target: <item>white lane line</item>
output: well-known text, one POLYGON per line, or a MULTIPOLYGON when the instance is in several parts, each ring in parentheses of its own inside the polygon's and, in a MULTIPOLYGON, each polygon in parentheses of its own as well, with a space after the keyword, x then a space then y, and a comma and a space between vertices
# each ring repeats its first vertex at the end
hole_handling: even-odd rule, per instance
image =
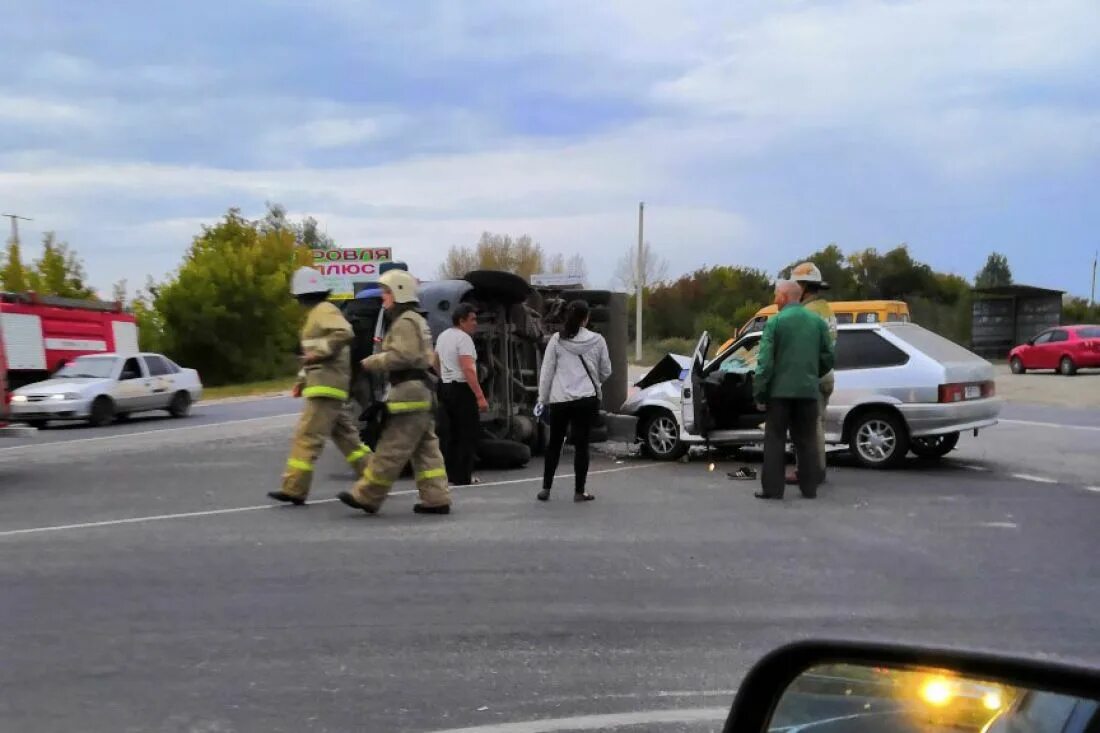
POLYGON ((1100 486, 1084 486, 1086 487, 1082 487, 1087 491, 1088 491, 1096 493, 1100 493, 1100 486))
POLYGON ((257 417, 173 428, 165 428, 115 434, 69 440, 48 441, 1 448, 0 453, 16 451, 23 451, 34 448, 52 447, 54 448, 86 443, 174 433, 204 429, 211 429, 223 426, 236 425, 279 419, 299 415, 299 412, 257 417))
POLYGON ((1011 477, 1021 480, 1046 484, 1055 484, 1059 483, 1057 479, 1021 473, 1011 473, 1011 477))
POLYGON ((718 708, 699 708, 580 716, 567 718, 547 719, 523 722, 482 725, 462 728, 441 729, 433 733, 553 733, 557 731, 577 731, 604 730, 657 723, 673 723, 706 722, 726 719, 729 713, 729 706, 718 708))
POLYGON ((1038 427, 1068 429, 1100 432, 1100 426, 1088 426, 1064 424, 1047 422, 1010 419, 1002 419, 999 420, 1000 423, 1038 427))
MULTIPOLYGON (((15 536, 81 529, 95 528, 158 521, 222 515, 288 507, 284 504, 264 504, 230 508, 170 514, 157 515, 91 522, 0 531, 0 538, 15 536)), ((519 479, 483 483, 460 488, 464 489, 497 487, 541 481, 542 476, 532 476, 519 479)), ((601 475, 653 467, 648 463, 638 465, 590 471, 589 475, 601 475)), ((418 493, 415 489, 392 491, 389 496, 397 496, 418 493)), ((337 498, 308 501, 310 505, 323 504, 337 502, 337 498)), ((574 474, 560 474, 556 477, 562 479, 571 478, 574 474)))
POLYGON ((1011 522, 1004 522, 992 521, 990 522, 982 522, 979 526, 989 528, 1018 529, 1018 524, 1011 522))
POLYGON ((954 464, 959 468, 966 470, 977 472, 989 472, 991 469, 987 467, 974 464, 970 464, 958 463, 954 464))

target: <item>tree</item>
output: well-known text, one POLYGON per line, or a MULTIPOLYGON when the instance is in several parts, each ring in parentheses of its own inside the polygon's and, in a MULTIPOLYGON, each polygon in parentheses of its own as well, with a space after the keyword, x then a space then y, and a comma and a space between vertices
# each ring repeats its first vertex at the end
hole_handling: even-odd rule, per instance
POLYGON ((206 227, 194 240, 177 273, 165 283, 148 287, 152 303, 147 305, 141 297, 134 302, 135 313, 162 334, 164 351, 180 362, 201 371, 205 382, 213 385, 277 377, 293 370, 293 359, 302 312, 288 292, 288 283, 293 270, 312 261, 308 249, 300 245, 293 231, 243 219, 237 209, 231 209, 217 225, 206 227))
POLYGON ((57 241, 55 232, 44 232, 42 244, 43 251, 41 256, 35 261, 33 269, 26 274, 29 287, 39 293, 77 299, 95 299, 95 291, 84 283, 86 276, 82 263, 76 254, 71 251, 67 243, 57 241))
POLYGON ((529 280, 532 275, 545 271, 546 260, 543 248, 528 235, 523 235, 513 239, 511 236, 484 232, 476 245, 472 247, 452 246, 438 272, 441 279, 463 278, 470 271, 484 269, 507 271, 529 280))
MULTIPOLYGON (((667 261, 652 249, 650 242, 645 241, 641 251, 643 265, 641 286, 643 290, 651 287, 664 280, 667 276, 668 266, 667 261)), ((636 293, 638 289, 638 251, 637 247, 632 247, 623 254, 618 263, 615 271, 614 282, 628 293, 636 293)))
POLYGON ((291 232, 299 245, 313 249, 331 249, 335 247, 334 241, 325 233, 321 230, 319 222, 313 216, 306 216, 301 222, 295 223, 288 219, 285 206, 271 202, 266 202, 267 213, 263 219, 258 222, 260 230, 265 233, 270 232, 291 232))
POLYGON ((124 306, 128 303, 128 296, 127 279, 121 279, 112 286, 112 302, 116 302, 124 306))
POLYGON ((806 261, 813 262, 820 269, 824 281, 830 285, 829 299, 844 300, 854 297, 857 289, 854 275, 844 254, 837 244, 831 243, 823 249, 817 251, 802 259, 790 264, 783 272, 783 277, 789 278, 791 272, 796 265, 806 261))
POLYGON ((567 258, 561 252, 551 256, 545 267, 545 272, 555 274, 567 275, 580 280, 582 284, 587 283, 587 267, 583 256, 579 254, 575 254, 567 258))
POLYGON ((1013 279, 1007 256, 994 252, 989 255, 985 264, 975 277, 975 288, 987 288, 1008 286, 1013 284, 1013 279))
POLYGON ((3 267, 0 271, 0 285, 6 291, 20 292, 28 289, 27 271, 22 261, 20 243, 14 238, 9 240, 3 267))

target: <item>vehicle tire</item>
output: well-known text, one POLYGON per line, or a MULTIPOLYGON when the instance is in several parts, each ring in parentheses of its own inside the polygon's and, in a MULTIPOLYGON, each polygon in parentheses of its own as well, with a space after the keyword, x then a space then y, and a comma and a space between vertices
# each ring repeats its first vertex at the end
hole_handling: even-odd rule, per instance
POLYGON ((171 416, 175 418, 180 418, 187 417, 190 413, 192 402, 191 394, 185 391, 179 391, 173 397, 168 409, 171 416))
POLYGON ((958 445, 960 437, 960 432, 938 435, 912 438, 910 448, 913 454, 923 458, 939 459, 945 456, 958 445))
POLYGON ((604 290, 568 290, 563 292, 562 297, 568 301, 575 300, 582 300, 588 303, 591 308, 595 309, 596 307, 609 305, 613 295, 612 291, 604 290))
POLYGON ((94 400, 91 407, 89 421, 92 426, 97 427, 102 427, 110 424, 114 421, 115 413, 115 406, 113 402, 109 397, 101 395, 94 400))
POLYGON ((1019 357, 1013 357, 1010 361, 1010 367, 1013 374, 1025 374, 1027 370, 1022 361, 1019 357))
POLYGON ((1059 363, 1059 373, 1065 376, 1074 376, 1077 372, 1077 367, 1070 356, 1063 356, 1059 363))
POLYGON ((115 418, 116 422, 128 422, 131 418, 131 413, 116 413, 115 418))
POLYGON ((885 410, 870 410, 857 416, 851 426, 849 442, 851 453, 862 466, 877 469, 885 469, 897 467, 904 459, 908 452, 910 441, 907 428, 902 418, 898 414, 885 410))
POLYGON ((484 439, 478 441, 476 452, 479 466, 483 468, 496 469, 510 469, 524 467, 531 459, 531 447, 517 441, 497 439, 484 439))
POLYGON ((688 445, 680 439, 680 431, 678 423, 670 411, 663 410, 650 413, 641 423, 639 433, 643 453, 648 457, 663 461, 676 461, 688 452, 688 445))
POLYGON ((590 309, 589 322, 594 325, 597 324, 605 324, 610 322, 611 318, 610 309, 606 306, 595 306, 590 309))
POLYGON ((48 424, 48 420, 32 420, 25 423, 28 426, 37 430, 41 430, 45 428, 48 424))
POLYGON ((489 295, 510 304, 523 303, 531 293, 531 286, 521 277, 512 273, 492 270, 477 270, 466 274, 464 279, 471 284, 484 295, 489 295))

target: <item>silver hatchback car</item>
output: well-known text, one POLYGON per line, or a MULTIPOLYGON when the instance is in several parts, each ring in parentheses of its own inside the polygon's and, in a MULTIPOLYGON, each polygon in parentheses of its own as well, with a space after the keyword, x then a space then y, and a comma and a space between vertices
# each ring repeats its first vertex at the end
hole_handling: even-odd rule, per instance
MULTIPOLYGON (((995 395, 994 368, 989 362, 958 345, 913 323, 841 325, 838 330, 836 386, 826 414, 826 442, 847 447, 861 464, 875 468, 896 467, 910 451, 919 456, 938 459, 954 449, 963 433, 996 425, 1003 403, 995 395)), ((741 446, 762 443, 764 414, 754 404, 752 389, 760 333, 747 334, 712 359, 706 359, 711 337, 704 332, 691 359, 669 355, 637 384, 639 388, 622 406, 621 412, 638 418, 637 438, 646 454, 660 460, 676 460, 692 445, 741 446)))

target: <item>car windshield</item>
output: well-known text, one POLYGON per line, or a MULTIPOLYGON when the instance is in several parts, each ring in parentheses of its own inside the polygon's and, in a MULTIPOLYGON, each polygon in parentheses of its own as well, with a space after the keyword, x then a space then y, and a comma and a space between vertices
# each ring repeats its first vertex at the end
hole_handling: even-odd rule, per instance
POLYGON ((107 378, 111 376, 117 362, 117 358, 111 357, 80 357, 61 368, 54 374, 54 378, 107 378))

